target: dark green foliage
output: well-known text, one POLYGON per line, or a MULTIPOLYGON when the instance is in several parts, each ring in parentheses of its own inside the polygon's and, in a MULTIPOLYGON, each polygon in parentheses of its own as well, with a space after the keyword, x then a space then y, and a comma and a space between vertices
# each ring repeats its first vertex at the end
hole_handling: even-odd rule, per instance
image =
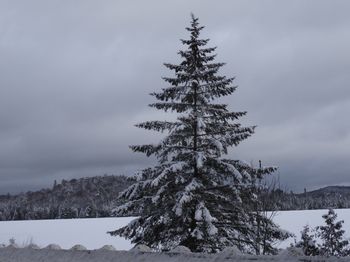
POLYGON ((267 193, 270 200, 267 210, 299 210, 322 209, 326 209, 331 208, 335 209, 346 208, 350 208, 350 186, 329 186, 312 191, 308 191, 301 193, 286 192, 279 189, 275 189, 267 193))
POLYGON ((316 242, 316 238, 315 233, 313 235, 310 231, 310 228, 307 224, 301 232, 301 239, 296 245, 296 247, 301 248, 302 248, 303 252, 306 256, 315 256, 320 254, 320 251, 318 246, 316 242))
POLYGON ((337 215, 333 209, 329 209, 328 213, 322 216, 325 221, 325 225, 318 227, 319 232, 319 236, 323 242, 320 248, 320 254, 328 256, 345 256, 349 255, 349 251, 348 247, 349 241, 344 239, 344 235, 345 231, 342 228, 343 220, 337 222, 337 215))
POLYGON ((318 255, 325 256, 335 256, 340 257, 349 256, 349 241, 343 238, 345 232, 342 228, 343 220, 337 222, 337 215, 333 209, 329 209, 327 214, 323 215, 324 220, 325 224, 321 226, 318 226, 314 229, 310 230, 309 226, 305 226, 302 232, 301 240, 296 245, 296 247, 302 248, 305 255, 308 256, 314 256, 318 255), (313 230, 313 234, 309 232, 313 230))
MULTIPOLYGON (((191 26, 186 28, 190 35, 189 39, 181 41, 185 49, 178 52, 182 60, 178 65, 168 63, 164 65, 173 72, 175 76, 163 78, 169 86, 151 94, 158 101, 150 105, 155 109, 177 113, 177 121, 149 121, 136 125, 141 128, 166 133, 165 137, 156 144, 130 146, 133 151, 155 156, 158 160, 158 165, 144 170, 138 175, 138 182, 122 193, 120 197, 129 201, 124 205, 115 209, 115 215, 125 215, 135 212, 142 212, 140 218, 134 220, 127 226, 110 233, 128 238, 135 244, 145 244, 157 250, 168 250, 183 244, 195 252, 217 252, 229 246, 236 246, 244 252, 255 252, 254 244, 256 240, 256 219, 266 224, 266 235, 269 240, 284 239, 289 235, 282 231, 261 213, 256 213, 253 208, 259 203, 254 184, 264 176, 273 172, 275 168, 270 167, 256 168, 242 161, 222 158, 228 153, 228 149, 237 145, 254 133, 254 127, 244 127, 236 121, 247 112, 230 112, 226 104, 217 103, 218 98, 232 94, 237 89, 233 84, 234 79, 219 75, 219 69, 225 64, 214 62, 216 48, 206 46, 209 40, 200 38, 200 32, 204 27, 199 25, 198 18, 192 17, 191 26)), ((266 253, 273 253, 274 250, 266 240, 266 253)))
POLYGON ((0 220, 24 220, 47 219, 72 218, 103 217, 111 216, 111 211, 115 206, 124 203, 116 199, 116 195, 136 181, 134 179, 123 176, 103 176, 74 179, 68 181, 64 180, 60 183, 55 182, 52 189, 43 189, 39 191, 23 193, 16 195, 8 195, 0 196, 0 220))

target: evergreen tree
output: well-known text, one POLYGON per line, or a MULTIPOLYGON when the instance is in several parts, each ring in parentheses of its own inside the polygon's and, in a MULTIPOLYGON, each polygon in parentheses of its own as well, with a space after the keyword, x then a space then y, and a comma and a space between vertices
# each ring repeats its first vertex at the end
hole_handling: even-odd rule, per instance
POLYGON ((321 254, 328 256, 345 256, 349 254, 349 250, 347 248, 349 241, 343 239, 345 231, 342 228, 343 220, 337 221, 336 222, 337 216, 333 209, 329 209, 328 213, 322 216, 325 221, 325 225, 317 227, 320 232, 319 234, 323 242, 321 246, 321 254))
MULTIPOLYGON (((178 245, 186 246, 195 252, 216 252, 230 246, 237 246, 241 251, 254 252, 252 233, 256 232, 253 223, 257 218, 252 215, 249 209, 258 200, 255 193, 255 181, 275 170, 273 167, 255 168, 242 161, 222 158, 228 153, 228 148, 235 146, 254 133, 254 127, 244 127, 236 121, 247 112, 232 112, 228 110, 227 105, 213 102, 218 98, 233 94, 236 88, 232 83, 234 79, 219 75, 218 71, 225 63, 214 63, 216 47, 206 47, 209 40, 200 38, 200 32, 204 27, 199 25, 198 19, 192 15, 191 27, 186 28, 190 35, 189 40, 180 40, 188 48, 178 52, 183 61, 179 64, 163 64, 175 73, 175 77, 163 77, 169 85, 160 92, 150 94, 159 101, 150 105, 156 109, 178 113, 177 121, 150 121, 138 124, 136 127, 168 133, 158 144, 130 146, 133 151, 156 156, 158 160, 158 165, 143 170, 138 177, 138 181, 119 196, 128 200, 126 204, 115 209, 115 214, 120 216, 141 211, 141 217, 132 221, 129 225, 109 233, 125 237, 137 244, 145 244, 157 250, 169 250, 178 245)), ((267 223, 272 237, 280 239, 288 236, 269 220, 258 216, 267 223)))
POLYGON ((319 255, 319 249, 316 243, 316 238, 315 234, 310 233, 310 227, 307 225, 306 225, 301 232, 301 241, 299 241, 296 245, 296 247, 301 248, 306 256, 314 256, 319 255))

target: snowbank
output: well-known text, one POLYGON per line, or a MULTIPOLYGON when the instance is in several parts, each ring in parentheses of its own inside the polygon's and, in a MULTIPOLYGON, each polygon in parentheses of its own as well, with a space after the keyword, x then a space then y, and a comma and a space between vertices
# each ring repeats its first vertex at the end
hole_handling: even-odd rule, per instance
POLYGON ((348 261, 350 260, 347 258, 299 257, 293 256, 259 256, 239 255, 215 254, 182 253, 160 253, 140 252, 116 251, 112 252, 103 250, 87 251, 54 250, 46 249, 39 250, 24 248, 19 249, 9 248, 0 248, 0 262, 31 262, 35 261, 48 262, 102 262, 142 262, 182 262, 186 261, 191 262, 200 262, 249 261, 281 261, 285 262, 308 261, 312 262, 321 261, 327 262, 335 261, 339 262, 348 261))
POLYGON ((107 231, 111 231, 123 226, 130 222, 133 218, 127 217, 129 218, 108 218, 86 219, 71 219, 49 220, 15 221, 0 221, 0 244, 8 244, 10 239, 13 238, 19 247, 27 246, 32 243, 37 245, 42 248, 52 243, 58 245, 63 249, 69 249, 75 245, 79 244, 90 250, 98 249, 105 245, 112 245, 119 250, 128 250, 133 247, 130 242, 122 238, 117 237, 113 237, 106 233, 107 231))

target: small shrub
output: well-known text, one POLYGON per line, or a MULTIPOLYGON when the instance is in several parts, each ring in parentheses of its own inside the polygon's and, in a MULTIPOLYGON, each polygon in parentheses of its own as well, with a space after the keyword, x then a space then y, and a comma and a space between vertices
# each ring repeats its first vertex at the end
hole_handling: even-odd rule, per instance
POLYGON ((318 226, 316 230, 319 230, 319 236, 323 242, 320 248, 320 254, 327 256, 345 256, 349 255, 349 248, 348 250, 349 241, 344 239, 344 235, 345 231, 342 228, 343 220, 337 221, 336 222, 337 216, 333 209, 329 209, 328 214, 323 215, 325 222, 325 226, 318 226))
POLYGON ((304 255, 309 256, 314 256, 318 255, 327 256, 333 256, 342 257, 350 255, 349 245, 349 241, 344 239, 344 235, 345 231, 341 228, 344 222, 343 220, 337 221, 337 215, 333 209, 329 209, 327 214, 323 215, 325 225, 321 226, 318 226, 314 229, 310 229, 309 226, 305 226, 301 233, 301 240, 294 246, 303 250, 304 255))
MULTIPOLYGON (((298 242, 295 246, 295 247, 300 248, 303 250, 304 255, 309 256, 314 256, 319 255, 319 249, 316 242, 316 237, 314 232, 314 234, 310 232, 310 227, 307 225, 306 224, 301 232, 301 241, 298 242)), ((311 230, 314 231, 316 230, 311 230)))

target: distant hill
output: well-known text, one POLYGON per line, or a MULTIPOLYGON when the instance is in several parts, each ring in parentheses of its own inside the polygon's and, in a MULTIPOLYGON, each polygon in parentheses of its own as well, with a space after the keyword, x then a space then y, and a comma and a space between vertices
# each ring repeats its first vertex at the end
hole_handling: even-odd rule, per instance
MULTIPOLYGON (((42 219, 77 218, 106 217, 111 216, 111 210, 123 203, 116 198, 120 192, 135 182, 134 178, 123 176, 118 176, 106 175, 102 176, 89 177, 69 180, 63 180, 59 183, 55 182, 53 187, 49 189, 43 189, 38 191, 23 193, 16 195, 0 195, 0 220, 19 220, 42 219)), ((329 186, 315 190, 298 194, 291 192, 285 192, 279 189, 268 192, 263 192, 260 197, 264 199, 266 210, 299 210, 316 209, 339 208, 350 208, 350 186, 329 186)))
POLYGON ((328 186, 326 187, 311 191, 297 194, 291 192, 287 193, 280 190, 276 190, 268 193, 268 198, 270 199, 269 208, 271 210, 300 210, 317 209, 340 208, 350 208, 350 186, 328 186))
POLYGON ((43 189, 39 191, 23 193, 16 195, 0 195, 0 220, 18 220, 41 219, 75 218, 94 217, 105 217, 111 215, 111 210, 121 203, 117 201, 117 197, 120 192, 136 181, 134 179, 124 176, 116 176, 107 175, 103 176, 90 177, 68 180, 62 180, 60 184, 55 182, 51 189, 43 189))
POLYGON ((330 196, 334 195, 341 196, 350 196, 350 186, 328 186, 323 188, 322 188, 308 192, 302 193, 305 194, 311 197, 319 197, 327 195, 330 196))

